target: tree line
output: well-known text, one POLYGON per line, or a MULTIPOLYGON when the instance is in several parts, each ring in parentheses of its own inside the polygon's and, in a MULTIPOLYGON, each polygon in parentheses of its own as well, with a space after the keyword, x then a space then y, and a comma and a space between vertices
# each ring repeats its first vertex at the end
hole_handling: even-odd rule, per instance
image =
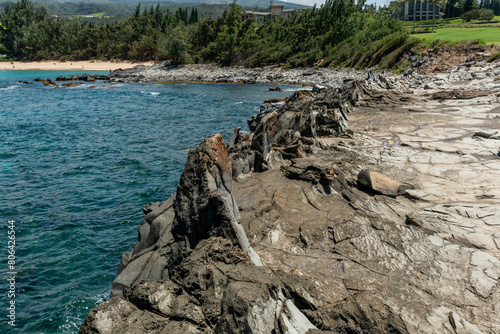
POLYGON ((11 5, 6 5, 3 12, 0 16, 0 52, 6 53, 12 57, 29 60, 47 59, 76 60, 101 59, 106 60, 116 59, 129 60, 158 60, 164 58, 168 55, 170 45, 167 41, 177 27, 192 25, 198 22, 197 8, 193 8, 189 13, 187 9, 180 8, 174 13, 168 12, 163 13, 158 6, 144 6, 138 5, 131 17, 123 21, 109 22, 102 25, 97 25, 90 21, 74 19, 70 21, 50 15, 44 7, 37 9, 30 0, 23 0, 11 5))
POLYGON ((463 15, 463 14, 472 10, 489 9, 493 11, 494 15, 500 15, 500 0, 448 0, 445 5, 444 10, 445 17, 450 18, 459 17, 463 15))
POLYGON ((239 6, 234 1, 218 19, 200 19, 195 8, 190 11, 181 8, 174 12, 162 12, 159 6, 138 6, 127 20, 96 25, 90 22, 76 20, 66 21, 52 16, 43 8, 36 9, 29 0, 22 0, 10 6, 6 6, 0 17, 0 51, 18 59, 35 60, 43 59, 82 60, 96 59, 105 60, 166 60, 172 63, 192 63, 215 62, 223 66, 239 64, 250 66, 270 64, 282 64, 288 67, 302 66, 314 64, 360 66, 372 65, 374 59, 381 61, 394 51, 403 52, 407 46, 408 37, 400 22, 381 12, 368 11, 364 6, 364 0, 327 0, 320 8, 314 7, 293 18, 274 17, 267 24, 260 24, 251 19, 241 22, 239 6), (373 49, 373 45, 382 45, 383 52, 373 49), (352 56, 356 56, 358 61, 352 64, 352 56), (369 52, 361 57, 359 52, 369 52))

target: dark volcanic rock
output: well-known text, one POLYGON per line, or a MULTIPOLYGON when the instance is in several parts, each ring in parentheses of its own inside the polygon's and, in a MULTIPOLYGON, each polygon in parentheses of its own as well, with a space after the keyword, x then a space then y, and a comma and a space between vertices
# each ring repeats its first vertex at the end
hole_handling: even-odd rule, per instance
POLYGON ((379 165, 380 156, 370 156, 355 133, 348 141, 334 136, 350 136, 346 116, 355 103, 362 111, 384 110, 407 112, 408 106, 401 107, 401 102, 412 102, 410 94, 391 91, 372 91, 362 82, 348 81, 340 91, 318 89, 293 94, 285 104, 254 119, 256 130, 248 134, 235 129, 227 149, 220 135, 207 138, 195 151, 191 151, 176 194, 146 215, 139 229, 139 239, 131 254, 124 254, 112 292, 113 298, 91 311, 80 329, 80 333, 273 333, 277 334, 358 333, 500 333, 500 322, 495 318, 500 304, 500 260, 486 252, 494 249, 496 241, 484 234, 463 232, 473 228, 467 220, 474 216, 481 217, 488 227, 496 226, 495 213, 467 207, 455 207, 460 219, 450 214, 451 206, 421 208, 422 203, 400 196, 413 186, 370 169, 375 166, 388 175, 401 175, 401 180, 416 180, 388 165, 379 165))
POLYGON ((183 172, 174 202, 175 217, 172 226, 172 232, 176 241, 172 246, 172 258, 170 263, 177 264, 190 253, 201 239, 212 236, 222 236, 228 238, 247 252, 254 264, 260 265, 260 260, 250 247, 244 231, 240 224, 240 218, 237 205, 231 194, 231 184, 232 180, 231 167, 225 144, 221 135, 216 135, 203 141, 195 152, 191 151, 185 168, 183 172))
POLYGON ((231 194, 231 167, 224 142, 220 135, 215 135, 202 142, 196 151, 190 151, 176 194, 156 208, 146 208, 153 210, 146 215, 139 229, 139 238, 131 254, 127 253, 123 255, 117 277, 113 282, 111 296, 121 295, 124 289, 137 283, 144 279, 158 280, 167 278, 169 271, 190 254, 200 240, 213 236, 222 236, 227 238, 247 252, 254 264, 260 265, 260 260, 249 244, 244 231, 239 222, 240 218, 238 208, 231 194))
POLYGON ((274 142, 274 138, 276 134, 277 128, 278 113, 275 111, 264 116, 257 126, 252 139, 252 143, 251 147, 255 150, 259 152, 263 155, 265 159, 270 152, 274 142))
POLYGON ((66 77, 62 76, 58 76, 55 81, 75 81, 79 80, 78 77, 79 76, 74 75, 72 76, 68 76, 66 77))
POLYGON ((199 242, 195 249, 173 272, 171 278, 155 282, 146 280, 124 291, 123 296, 114 298, 102 304, 90 312, 80 329, 80 333, 125 334, 148 333, 303 333, 309 329, 317 329, 294 304, 299 302, 300 295, 297 277, 274 272, 269 267, 258 267, 253 264, 247 254, 226 239, 213 237, 199 242))
POLYGON ((257 126, 266 115, 271 112, 276 111, 282 106, 286 103, 282 101, 272 101, 270 102, 266 102, 262 103, 259 109, 259 113, 257 115, 253 115, 247 122, 249 128, 252 132, 256 130, 257 126))
POLYGON ((49 85, 57 86, 57 85, 54 81, 49 78, 45 79, 40 78, 36 78, 32 81, 37 82, 41 82, 46 86, 51 86, 49 85))
POLYGON ((259 114, 248 121, 252 133, 244 139, 233 136, 232 142, 236 141, 240 143, 237 148, 233 143, 229 145, 232 166, 236 177, 253 171, 260 172, 269 169, 276 162, 281 163, 282 158, 288 159, 297 157, 302 158, 307 156, 307 152, 313 150, 317 143, 317 138, 323 136, 334 136, 349 135, 347 115, 351 102, 359 98, 354 88, 345 88, 349 91, 343 95, 336 89, 330 88, 328 89, 315 89, 311 91, 297 91, 286 99, 284 103, 264 103, 259 114))
POLYGON ((92 75, 88 74, 84 74, 80 76, 74 75, 65 77, 63 76, 58 76, 55 81, 79 81, 94 82, 97 80, 107 80, 111 79, 109 75, 98 75, 100 74, 92 75))
POLYGON ((128 82, 135 81, 142 79, 144 76, 140 73, 143 71, 148 67, 144 65, 137 65, 132 68, 123 69, 119 69, 115 70, 108 76, 110 78, 107 80, 116 81, 124 81, 128 82))
POLYGON ((313 158, 299 158, 291 160, 291 165, 287 166, 284 166, 281 168, 285 176, 291 179, 296 179, 311 182, 314 184, 320 183, 325 185, 333 182, 336 176, 334 169, 332 165, 321 160, 313 158))

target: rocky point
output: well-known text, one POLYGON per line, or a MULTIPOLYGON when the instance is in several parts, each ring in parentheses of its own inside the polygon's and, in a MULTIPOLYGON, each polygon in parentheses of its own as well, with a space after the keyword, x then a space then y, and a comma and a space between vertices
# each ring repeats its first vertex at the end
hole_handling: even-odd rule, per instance
POLYGON ((208 138, 190 153, 176 193, 164 202, 143 207, 146 215, 139 228, 138 242, 132 252, 124 254, 112 287, 111 298, 91 311, 80 329, 80 333, 466 333, 500 333, 500 187, 500 136, 500 63, 477 62, 460 64, 434 76, 412 72, 399 76, 370 71, 363 80, 352 78, 330 87, 297 92, 282 102, 272 101, 263 105, 259 114, 249 120, 250 133, 237 128, 227 146, 219 134, 208 138))

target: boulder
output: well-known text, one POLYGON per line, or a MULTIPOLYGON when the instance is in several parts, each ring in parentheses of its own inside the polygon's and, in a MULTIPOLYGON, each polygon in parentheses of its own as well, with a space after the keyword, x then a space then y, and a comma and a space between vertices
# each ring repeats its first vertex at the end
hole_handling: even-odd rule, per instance
POLYGON ((405 184, 395 180, 383 174, 365 169, 360 171, 357 177, 358 184, 375 192, 384 195, 388 196, 393 197, 404 195, 407 189, 414 189, 414 186, 409 184, 405 184))

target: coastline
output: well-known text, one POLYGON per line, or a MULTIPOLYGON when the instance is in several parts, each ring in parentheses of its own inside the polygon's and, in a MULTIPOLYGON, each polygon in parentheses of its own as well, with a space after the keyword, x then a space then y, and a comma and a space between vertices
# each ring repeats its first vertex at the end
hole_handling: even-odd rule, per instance
POLYGON ((107 70, 128 69, 138 65, 152 66, 155 63, 153 61, 136 63, 132 62, 121 62, 99 61, 65 61, 65 62, 49 60, 42 61, 22 62, 19 61, 9 62, 0 62, 0 70, 76 70, 107 70))
POLYGON ((289 84, 307 86, 313 86, 340 87, 345 79, 350 79, 365 80, 368 71, 344 68, 314 68, 310 67, 285 70, 280 66, 274 65, 250 68, 240 67, 221 67, 215 64, 193 64, 165 66, 162 62, 149 66, 139 66, 132 68, 114 71, 110 76, 112 81, 121 82, 158 82, 162 83, 183 82, 247 84, 261 83, 272 84, 289 84))
POLYGON ((149 323, 156 323, 156 334, 164 331, 202 333, 243 333, 240 328, 250 328, 255 332, 295 332, 303 334, 341 332, 369 332, 430 333, 498 333, 500 323, 489 321, 500 300, 500 231, 499 190, 493 186, 500 170, 499 152, 500 62, 467 61, 433 76, 413 70, 399 76, 391 73, 342 69, 302 69, 286 71, 276 67, 253 69, 222 69, 208 65, 138 68, 112 73, 111 79, 123 82, 156 82, 181 81, 235 83, 276 83, 303 82, 319 86, 340 87, 297 92, 280 104, 266 103, 249 124, 250 133, 241 133, 238 127, 226 147, 219 134, 206 139, 189 156, 176 194, 162 202, 146 204, 137 242, 133 250, 124 254, 112 287, 111 298, 90 311, 79 332, 134 333, 145 332, 149 323))

